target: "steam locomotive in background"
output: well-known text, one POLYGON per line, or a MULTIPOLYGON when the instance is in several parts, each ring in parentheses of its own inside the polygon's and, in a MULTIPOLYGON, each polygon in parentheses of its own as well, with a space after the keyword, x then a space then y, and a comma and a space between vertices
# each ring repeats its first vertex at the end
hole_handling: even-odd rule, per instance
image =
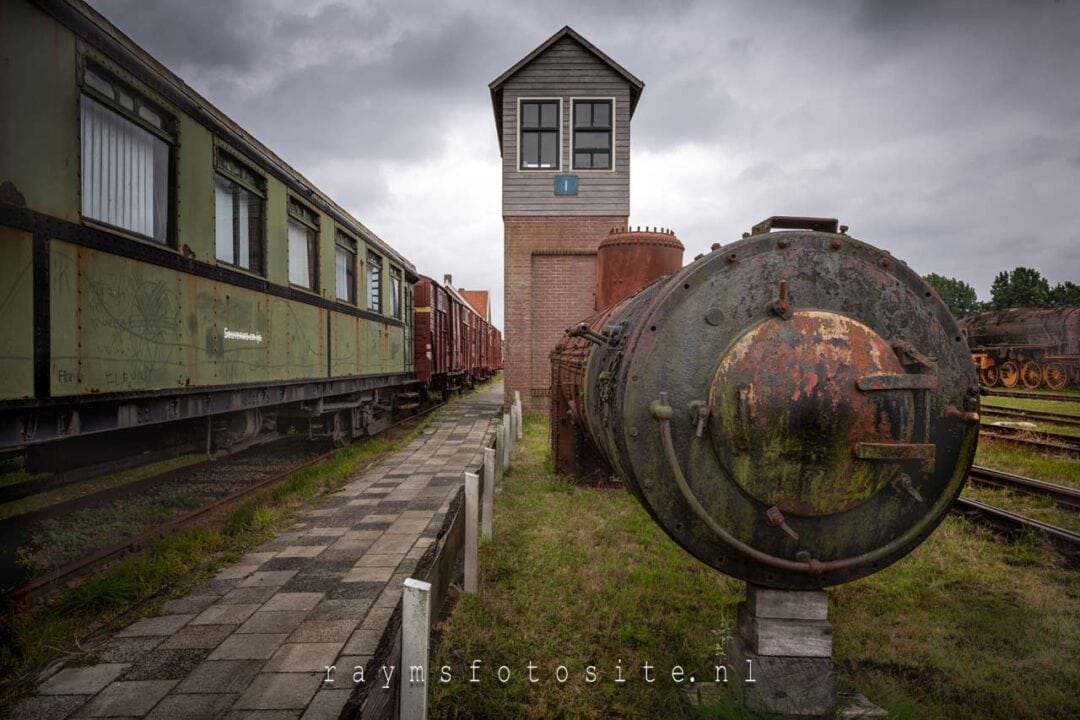
POLYGON ((982 382, 987 385, 1013 388, 1020 384, 1031 389, 1042 387, 1059 390, 1070 384, 1080 384, 1080 307, 1040 309, 1017 308, 986 313, 961 319, 960 323, 967 333, 969 347, 982 382))

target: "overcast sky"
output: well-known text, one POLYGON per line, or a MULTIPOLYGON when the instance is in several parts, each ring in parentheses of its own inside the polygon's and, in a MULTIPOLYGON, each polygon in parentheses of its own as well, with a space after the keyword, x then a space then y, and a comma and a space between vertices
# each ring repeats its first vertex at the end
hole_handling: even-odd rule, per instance
POLYGON ((500 164, 488 83, 567 23, 646 83, 632 126, 631 225, 671 226, 686 245, 688 260, 712 244, 733 242, 756 221, 773 214, 836 216, 855 237, 888 250, 922 274, 934 272, 966 280, 986 299, 995 273, 1022 265, 1038 268, 1052 283, 1080 279, 1080 0, 969 2, 872 1, 714 2, 631 0, 517 2, 489 0, 299 2, 295 0, 90 0, 104 15, 428 274, 452 273, 457 287, 491 289, 496 324, 502 325, 502 238, 500 164))

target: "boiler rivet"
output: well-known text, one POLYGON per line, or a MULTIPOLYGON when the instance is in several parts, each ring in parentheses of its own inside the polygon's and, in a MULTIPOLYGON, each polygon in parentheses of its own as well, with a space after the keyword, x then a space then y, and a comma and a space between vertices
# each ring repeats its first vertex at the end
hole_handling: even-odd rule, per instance
POLYGON ((629 433, 631 437, 637 437, 639 433, 639 429, 635 426, 633 426, 629 429, 629 433))
POLYGON ((704 318, 707 323, 713 326, 717 326, 721 324, 723 317, 722 311, 718 308, 714 307, 707 311, 704 318))
POLYGON ((789 245, 789 241, 786 239, 782 239, 778 241, 778 247, 782 249, 787 248, 789 245))

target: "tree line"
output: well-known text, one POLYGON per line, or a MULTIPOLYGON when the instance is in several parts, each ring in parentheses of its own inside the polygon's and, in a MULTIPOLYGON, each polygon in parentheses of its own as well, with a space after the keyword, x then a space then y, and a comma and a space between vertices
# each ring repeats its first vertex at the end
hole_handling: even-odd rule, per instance
POLYGON ((955 316, 960 317, 984 312, 1014 308, 1044 308, 1068 306, 1080 306, 1080 285, 1067 281, 1051 286, 1038 270, 1018 266, 1012 271, 1004 271, 998 274, 991 285, 991 297, 989 301, 980 301, 974 288, 964 281, 932 273, 923 277, 937 292, 955 316))

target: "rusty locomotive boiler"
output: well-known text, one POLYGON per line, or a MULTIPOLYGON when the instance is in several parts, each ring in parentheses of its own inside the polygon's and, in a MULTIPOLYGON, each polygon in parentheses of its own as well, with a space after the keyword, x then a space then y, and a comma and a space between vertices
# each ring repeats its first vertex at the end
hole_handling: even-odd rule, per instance
POLYGON ((873 573, 904 556, 933 532, 961 490, 976 449, 980 389, 962 332, 939 297, 917 274, 885 252, 850 237, 830 218, 770 218, 742 238, 681 267, 682 245, 669 232, 614 232, 598 250, 598 313, 571 328, 552 354, 551 438, 558 471, 571 475, 613 474, 621 478, 655 520, 684 549, 721 572, 765 586, 801 589, 829 586, 873 573))

